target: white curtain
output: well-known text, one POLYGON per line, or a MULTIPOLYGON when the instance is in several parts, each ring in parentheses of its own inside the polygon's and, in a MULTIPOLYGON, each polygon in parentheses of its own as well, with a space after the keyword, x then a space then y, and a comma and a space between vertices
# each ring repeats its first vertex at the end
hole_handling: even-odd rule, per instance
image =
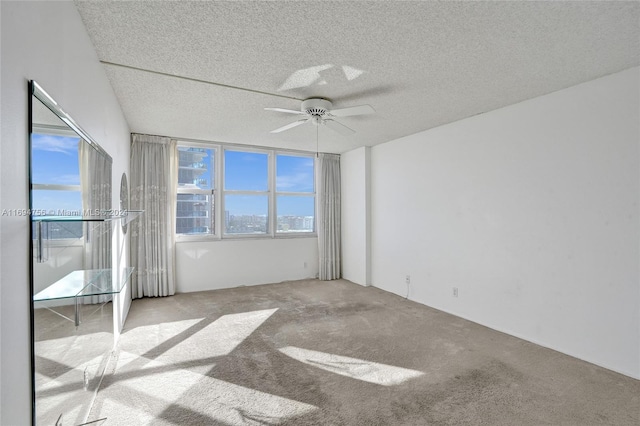
MULTIPOLYGON (((79 140, 78 151, 82 205, 86 216, 90 219, 110 210, 112 193, 111 187, 112 177, 112 165, 110 159, 98 151, 86 141, 79 140)), ((85 270, 105 270, 111 268, 111 223, 107 221, 85 221, 84 226, 84 254, 83 264, 85 270)), ((110 299, 110 296, 89 297, 82 301, 86 303, 102 303, 110 299)))
POLYGON ((130 255, 134 273, 132 280, 132 298, 167 296, 175 294, 175 266, 174 251, 177 180, 177 142, 165 137, 133 134, 131 151, 130 210, 143 210, 142 216, 130 223, 131 241, 130 255))
POLYGON ((340 156, 333 154, 319 154, 318 169, 318 233, 319 255, 319 279, 324 280, 340 279, 341 273, 341 199, 340 156))

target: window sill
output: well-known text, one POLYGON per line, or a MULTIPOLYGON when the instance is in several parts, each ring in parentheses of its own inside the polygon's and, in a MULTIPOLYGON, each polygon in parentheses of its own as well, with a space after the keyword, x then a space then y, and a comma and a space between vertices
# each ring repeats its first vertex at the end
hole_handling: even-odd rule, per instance
POLYGON ((249 235, 227 236, 222 237, 211 235, 182 235, 176 236, 176 243, 203 242, 234 241, 238 241, 275 240, 313 238, 317 238, 317 233, 286 233, 288 234, 267 235, 249 235))

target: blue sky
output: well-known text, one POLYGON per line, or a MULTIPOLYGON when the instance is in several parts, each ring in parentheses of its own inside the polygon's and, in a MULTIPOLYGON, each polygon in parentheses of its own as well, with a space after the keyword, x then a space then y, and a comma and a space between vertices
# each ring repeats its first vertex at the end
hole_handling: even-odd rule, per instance
POLYGON ((78 157, 78 148, 79 138, 48 135, 34 134, 32 138, 32 183, 72 185, 80 185, 80 179, 78 157))
MULTIPOLYGON (((80 180, 78 158, 78 144, 80 139, 76 137, 71 137, 36 134, 32 135, 32 184, 80 185, 80 180)), ((61 209, 68 210, 82 210, 82 201, 79 191, 68 191, 34 190, 32 194, 32 208, 37 210, 56 211, 61 209)))
MULTIPOLYGON (((298 157, 294 156, 278 155, 276 158, 276 192, 301 192, 314 193, 314 159, 310 157, 298 157)), ((277 215, 308 216, 314 215, 314 197, 286 196, 277 196, 276 200, 277 210, 277 215)))
POLYGON ((313 184, 314 180, 314 159, 310 157, 298 157, 294 156, 278 155, 276 167, 276 191, 299 192, 314 192, 313 184))

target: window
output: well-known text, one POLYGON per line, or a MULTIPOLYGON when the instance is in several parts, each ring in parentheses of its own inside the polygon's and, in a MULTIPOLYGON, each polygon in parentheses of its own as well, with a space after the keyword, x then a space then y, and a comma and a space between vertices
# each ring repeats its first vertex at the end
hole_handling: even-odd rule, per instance
POLYGON ((315 199, 314 176, 314 157, 287 155, 276 155, 276 195, 277 233, 306 232, 313 232, 315 228, 315 199))
POLYGON ((176 220, 176 234, 215 234, 215 164, 216 150, 190 146, 178 146, 178 186, 176 220))
POLYGON ((275 152, 275 150, 216 145, 190 145, 185 143, 178 146, 180 162, 179 169, 176 233, 181 236, 196 235, 212 235, 221 238, 271 237, 315 234, 315 196, 314 157, 308 154, 275 152), (215 217, 221 218, 217 223, 215 217))
POLYGON ((268 220, 269 216, 269 172, 268 168, 269 158, 268 153, 230 150, 226 149, 224 163, 224 182, 225 234, 267 234, 269 230, 268 220))
MULTIPOLYGON (((75 133, 62 129, 58 130, 52 127, 45 129, 34 128, 31 143, 31 154, 32 210, 40 215, 44 214, 52 216, 82 216, 83 209, 80 182, 80 172, 78 154, 80 139, 75 133)), ((81 222, 53 222, 49 224, 48 239, 62 239, 79 238, 83 236, 83 226, 81 222)))

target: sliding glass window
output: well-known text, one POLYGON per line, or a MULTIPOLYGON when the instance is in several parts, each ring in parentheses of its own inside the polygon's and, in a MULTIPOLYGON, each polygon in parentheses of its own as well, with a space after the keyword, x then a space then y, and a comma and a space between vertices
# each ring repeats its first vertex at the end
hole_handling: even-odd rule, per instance
POLYGON ((225 218, 224 235, 266 235, 269 231, 269 200, 270 196, 269 185, 269 152, 244 151, 225 149, 224 166, 224 212, 225 218))
POLYGON ((176 234, 195 235, 215 235, 215 197, 216 181, 215 177, 216 163, 216 149, 196 146, 180 145, 178 149, 178 178, 176 222, 176 234))
POLYGON ((285 154, 277 154, 276 159, 276 189, 277 233, 285 234, 298 233, 312 233, 315 229, 315 200, 314 157, 285 154))
POLYGON ((292 152, 284 152, 261 148, 218 145, 179 143, 179 171, 176 231, 177 236, 209 235, 216 238, 283 237, 315 235, 315 157, 311 154, 292 152), (215 216, 222 218, 216 223, 215 216))

